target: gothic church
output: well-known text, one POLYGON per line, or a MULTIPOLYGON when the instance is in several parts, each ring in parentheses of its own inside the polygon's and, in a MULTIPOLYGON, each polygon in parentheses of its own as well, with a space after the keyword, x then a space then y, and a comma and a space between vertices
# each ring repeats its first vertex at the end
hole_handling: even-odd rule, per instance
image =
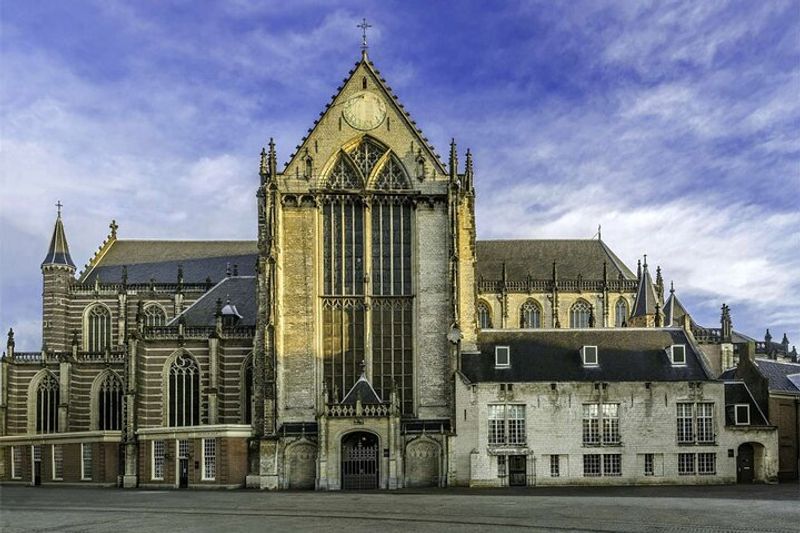
POLYGON ((749 468, 752 479, 769 480, 777 475, 777 432, 743 385, 716 380, 748 350, 734 350, 729 318, 709 337, 700 331, 672 292, 666 302, 660 268, 653 281, 646 261, 633 273, 602 240, 476 241, 473 161, 467 149, 462 165, 454 142, 445 163, 438 156, 365 53, 281 171, 273 142, 260 154, 257 241, 148 241, 119 239, 114 221, 107 238, 77 277, 60 210, 43 270, 43 347, 38 353, 16 352, 12 331, 0 367, 0 480, 5 483, 89 483, 135 487, 250 487, 266 489, 392 489, 424 486, 589 483, 734 482, 749 468))

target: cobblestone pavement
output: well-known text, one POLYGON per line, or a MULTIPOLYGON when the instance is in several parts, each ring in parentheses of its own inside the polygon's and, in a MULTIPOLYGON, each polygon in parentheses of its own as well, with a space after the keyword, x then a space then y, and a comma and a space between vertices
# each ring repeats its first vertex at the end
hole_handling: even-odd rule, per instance
POLYGON ((797 533, 800 529, 800 484, 786 484, 769 486, 651 487, 488 489, 464 489, 355 493, 224 491, 157 491, 56 487, 0 486, 0 528, 4 533, 28 531, 101 532, 298 531, 344 530, 357 532, 430 531, 500 531, 518 529, 537 531, 612 531, 741 532, 760 531, 797 533))

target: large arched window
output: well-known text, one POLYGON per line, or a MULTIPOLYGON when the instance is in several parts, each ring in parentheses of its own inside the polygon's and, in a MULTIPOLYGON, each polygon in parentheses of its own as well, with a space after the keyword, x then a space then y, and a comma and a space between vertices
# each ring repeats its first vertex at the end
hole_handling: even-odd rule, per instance
POLYGON ((541 309, 537 302, 528 299, 522 306, 520 310, 520 328, 541 328, 541 309))
POLYGON ((150 327, 151 326, 163 326, 166 321, 166 314, 162 307, 156 304, 150 304, 144 307, 144 326, 150 327))
POLYGON ((492 327, 491 315, 490 313, 489 306, 483 302, 479 302, 477 306, 477 317, 478 325, 480 329, 491 329, 492 327))
POLYGON ((48 372, 41 378, 36 391, 36 433, 53 433, 58 432, 58 409, 60 398, 58 381, 52 373, 48 372))
POLYGON ((615 306, 615 327, 623 327, 627 325, 628 313, 628 307, 627 303, 624 299, 620 298, 617 302, 615 306))
POLYGON ((123 386, 122 382, 118 376, 111 372, 107 372, 102 378, 98 391, 98 429, 103 430, 122 430, 123 401, 123 386))
POLYGON ((86 330, 87 340, 86 347, 89 352, 102 352, 111 347, 112 328, 111 325, 111 314, 106 306, 99 304, 95 304, 86 313, 86 330))
POLYGON ((570 327, 575 328, 586 328, 590 327, 591 306, 587 302, 580 300, 572 306, 570 313, 570 327))
POLYGON ((198 365, 193 358, 186 354, 179 354, 170 366, 168 378, 169 382, 168 400, 169 426, 187 426, 200 425, 200 374, 198 365))

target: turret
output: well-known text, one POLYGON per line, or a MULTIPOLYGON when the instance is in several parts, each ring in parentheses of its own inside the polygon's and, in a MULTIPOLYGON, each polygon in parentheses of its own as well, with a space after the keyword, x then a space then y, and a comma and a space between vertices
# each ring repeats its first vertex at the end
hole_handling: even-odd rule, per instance
POLYGON ((730 313, 730 307, 723 303, 721 310, 721 342, 731 342, 732 334, 732 321, 730 313))
POLYGON ((43 280, 43 342, 51 349, 57 351, 63 351, 67 349, 68 343, 66 323, 66 310, 70 284, 74 281, 76 268, 70 254, 61 213, 62 204, 58 201, 57 205, 58 211, 48 251, 41 265, 43 280))
POLYGON ((631 316, 629 323, 630 327, 659 327, 663 322, 661 319, 661 310, 657 295, 648 268, 646 256, 645 257, 631 316))

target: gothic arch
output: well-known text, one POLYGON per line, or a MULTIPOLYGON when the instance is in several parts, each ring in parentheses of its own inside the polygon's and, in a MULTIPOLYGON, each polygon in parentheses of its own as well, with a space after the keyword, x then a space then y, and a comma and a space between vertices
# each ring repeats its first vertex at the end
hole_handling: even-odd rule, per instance
POLYGON ((190 360, 196 365, 197 373, 197 381, 198 407, 197 417, 200 424, 203 420, 202 411, 204 396, 203 377, 201 368, 197 358, 185 348, 181 348, 172 353, 166 360, 162 369, 162 416, 163 426, 170 427, 170 395, 170 378, 173 365, 181 359, 190 360))
POLYGON ((29 383, 27 394, 27 433, 32 434, 37 433, 37 409, 38 393, 39 387, 43 380, 47 378, 53 378, 58 385, 60 390, 60 382, 57 375, 49 369, 44 368, 35 374, 29 383))
POLYGON ((106 347, 111 350, 113 343, 113 313, 107 304, 99 301, 94 301, 84 308, 82 319, 83 343, 83 347, 85 351, 105 351, 96 349, 102 347, 97 344, 102 337, 107 337, 108 343, 106 347), (94 329, 90 324, 93 319, 100 320, 103 315, 107 320, 107 324, 101 327, 108 328, 99 330, 95 328, 101 324, 97 324, 94 329))
POLYGON ((440 443, 426 435, 422 435, 413 439, 406 444, 404 467, 405 465, 405 486, 410 488, 419 487, 431 487, 440 486, 441 482, 442 462, 442 449, 440 443))
POLYGON ((299 440, 288 445, 284 450, 284 473, 286 488, 291 489, 314 489, 316 482, 316 470, 317 448, 316 444, 305 438, 299 440))
POLYGON ((620 296, 615 303, 614 308, 614 327, 622 327, 627 324, 627 322, 630 316, 630 307, 628 303, 624 297, 620 296))
POLYGON ((143 309, 145 319, 144 324, 146 326, 152 326, 165 325, 167 322, 167 313, 165 308, 158 302, 152 301, 144 304, 143 309), (161 317, 160 323, 155 323, 157 315, 161 317))
MULTIPOLYGON (((110 369, 106 369, 98 374, 92 383, 90 390, 90 430, 94 431, 100 429, 100 393, 105 380, 110 378, 118 381, 120 387, 124 386, 124 381, 117 373, 110 369)), ((122 393, 124 397, 124 389, 122 393)), ((119 408, 123 408, 121 404, 119 408)))
POLYGON ((476 316, 477 324, 479 329, 493 329, 493 315, 491 306, 485 299, 478 299, 476 307, 476 316))
POLYGON ((570 306, 569 315, 570 328, 586 328, 590 327, 592 310, 592 306, 589 302, 582 298, 579 298, 570 306))
POLYGON ((368 187, 372 189, 385 190, 406 190, 411 188, 411 180, 404 166, 392 150, 388 150, 375 165, 367 179, 368 187))
POLYGON ((520 307, 520 328, 541 328, 543 321, 543 308, 537 300, 533 298, 528 298, 520 307))

